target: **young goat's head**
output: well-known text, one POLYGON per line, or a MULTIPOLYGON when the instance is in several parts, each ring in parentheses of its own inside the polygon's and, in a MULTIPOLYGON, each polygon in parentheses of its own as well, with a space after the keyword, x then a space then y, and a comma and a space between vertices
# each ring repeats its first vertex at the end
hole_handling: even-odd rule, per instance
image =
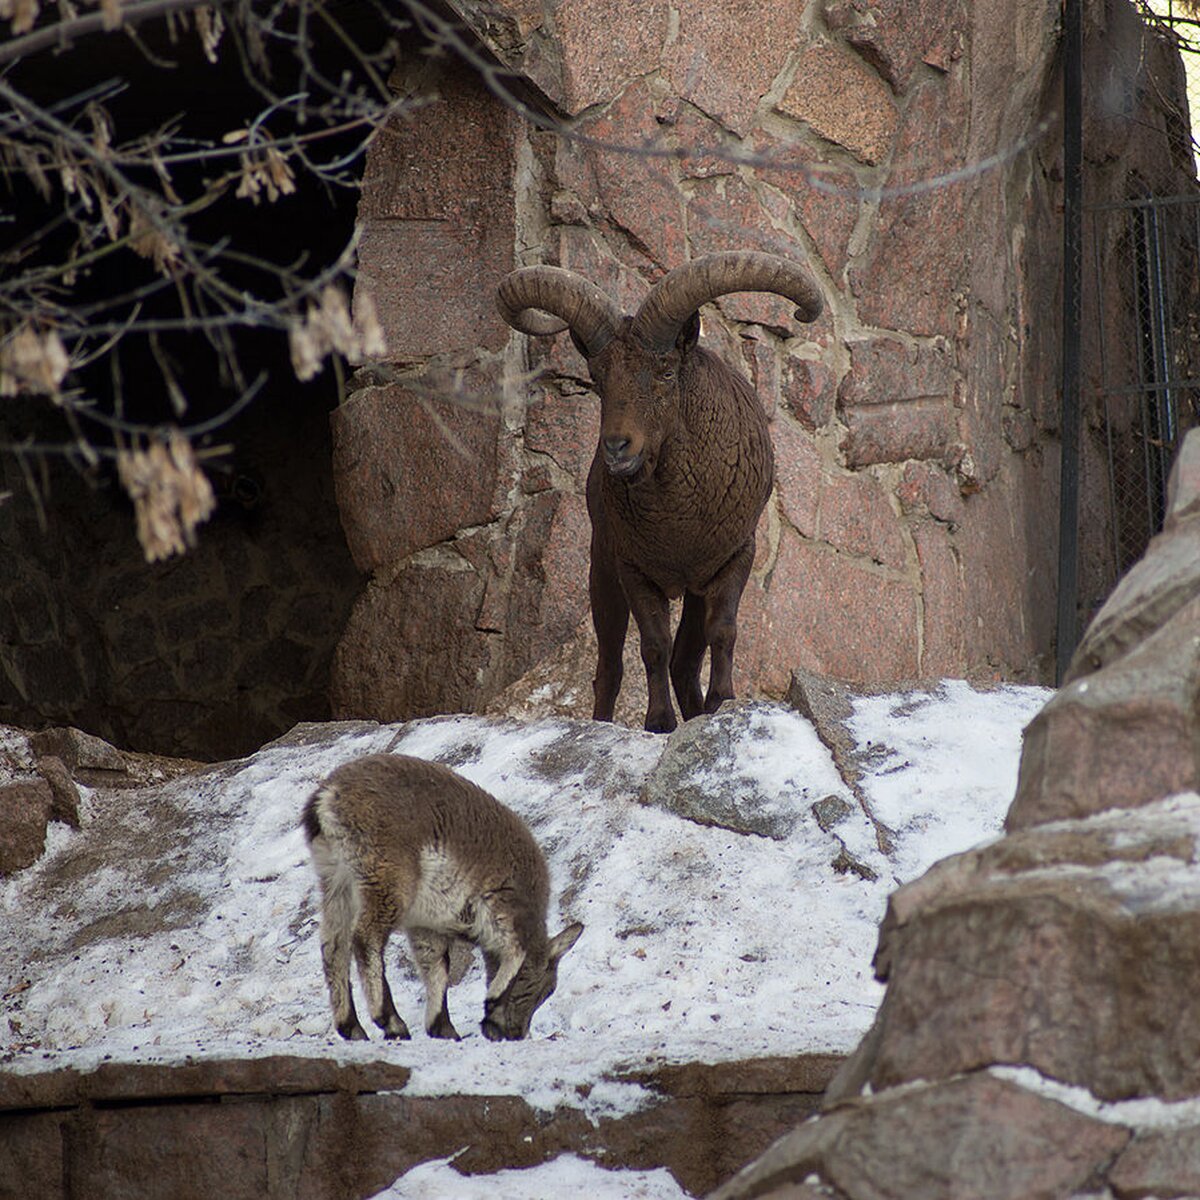
POLYGON ((822 309, 822 298, 809 272, 799 265, 773 255, 750 251, 713 254, 677 267, 655 284, 634 316, 623 316, 609 297, 587 279, 561 267, 535 266, 510 273, 498 286, 498 307, 506 322, 525 334, 551 335, 568 329, 577 348, 585 358, 601 401, 600 453, 610 474, 629 479, 653 473, 664 438, 669 435, 678 412, 685 361, 699 338, 699 307, 723 295, 744 290, 781 294, 797 304, 797 320, 813 321, 822 309))
POLYGON ((519 969, 506 988, 498 996, 485 999, 485 1012, 480 1031, 491 1041, 520 1040, 527 1037, 534 1012, 553 994, 557 984, 557 969, 559 960, 575 944, 584 927, 577 921, 549 940, 542 952, 528 952, 519 969))

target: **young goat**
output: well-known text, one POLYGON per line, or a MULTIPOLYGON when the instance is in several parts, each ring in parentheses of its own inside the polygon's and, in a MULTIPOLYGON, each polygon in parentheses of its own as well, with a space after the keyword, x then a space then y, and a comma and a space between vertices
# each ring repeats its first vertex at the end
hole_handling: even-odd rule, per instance
POLYGON ((544 857, 524 823, 491 795, 443 766, 400 755, 371 755, 335 769, 306 803, 302 821, 322 890, 321 951, 335 1025, 343 1039, 367 1038, 353 1005, 348 961, 354 952, 372 1019, 388 1038, 409 1038, 409 1029, 396 1010, 384 970, 383 952, 391 932, 399 927, 405 930, 426 989, 425 1028, 431 1037, 459 1040, 445 1000, 448 986, 460 980, 470 962, 470 942, 483 952, 488 982, 481 1032, 491 1041, 526 1037, 534 1011, 556 990, 558 960, 575 944, 584 927, 576 922, 549 939, 545 930, 550 881, 544 857))

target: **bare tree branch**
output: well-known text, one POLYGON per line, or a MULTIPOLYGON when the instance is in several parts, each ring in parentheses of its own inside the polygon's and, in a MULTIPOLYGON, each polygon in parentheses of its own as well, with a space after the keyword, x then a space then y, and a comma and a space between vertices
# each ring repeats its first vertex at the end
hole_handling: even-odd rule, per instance
MULTIPOLYGON (((684 162, 702 157, 784 174, 817 191, 875 202, 960 184, 1006 164, 1035 145, 1053 122, 983 159, 923 176, 905 163, 904 184, 892 184, 896 164, 871 167, 836 155, 832 165, 754 150, 733 135, 701 145, 684 144, 671 129, 635 145, 594 137, 582 122, 523 98, 521 81, 457 22, 425 0, 364 0, 373 14, 366 39, 350 29, 321 0, 104 0, 85 13, 66 3, 7 5, 13 36, 0 45, 0 177, 15 199, 0 242, 0 392, 32 398, 66 428, 65 437, 14 438, 0 449, 19 454, 30 488, 37 454, 58 453, 86 467, 125 460, 124 484, 158 496, 146 474, 158 469, 181 487, 192 471, 181 443, 211 436, 262 394, 264 376, 243 363, 242 339, 254 330, 276 334, 298 380, 313 378, 327 362, 382 355, 382 336, 369 299, 361 290, 354 321, 346 299, 355 268, 357 238, 325 247, 323 260, 305 249, 264 248, 237 235, 239 223, 222 219, 226 204, 286 214, 298 191, 313 186, 326 196, 358 188, 364 153, 388 122, 434 101, 435 97, 392 95, 387 80, 401 38, 417 41, 429 55, 451 54, 472 68, 495 98, 535 127, 603 153, 684 162), (175 115, 136 116, 133 76, 78 84, 78 91, 47 97, 29 83, 50 59, 66 61, 117 28, 125 54, 131 46, 145 73, 213 70, 216 81, 234 71, 244 82, 245 109, 224 128, 198 124, 182 99, 175 115), (183 341, 211 365, 203 379, 176 364, 183 341)), ((147 555, 187 548, 196 527, 168 505, 145 523, 147 555)), ((725 215, 696 208, 696 220, 726 221, 725 215)))

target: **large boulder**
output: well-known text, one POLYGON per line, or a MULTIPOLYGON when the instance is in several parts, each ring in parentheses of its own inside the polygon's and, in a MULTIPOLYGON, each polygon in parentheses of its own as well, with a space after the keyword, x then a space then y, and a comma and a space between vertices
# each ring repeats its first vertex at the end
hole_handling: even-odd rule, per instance
POLYGON ((1047 1077, 1084 1087, 1105 1101, 1151 1095, 1174 1099, 1200 1092, 1200 995, 1194 983, 1200 971, 1200 797, 1193 793, 1139 809, 1043 825, 944 861, 891 896, 875 959, 877 975, 890 983, 871 1035, 857 1052, 837 1090, 850 1093, 866 1084, 877 1090, 915 1079, 934 1081, 998 1063, 1027 1063, 1047 1077))
POLYGON ((1200 788, 1200 511, 1200 433, 1193 431, 1184 441, 1169 482, 1166 527, 1113 592, 1082 637, 1061 690, 1029 725, 1016 796, 1006 822, 1009 829, 1022 829, 1036 823, 1149 803, 1180 791, 1200 788))
MULTIPOLYGON (((1020 830, 1036 823, 1149 803, 1183 790, 1200 788, 1200 720, 1197 713, 1200 683, 1200 597, 1185 604, 1169 620, 1108 665, 1063 687, 1028 726, 1017 792, 1006 822, 1009 830, 1020 830)), ((1200 563, 1200 524, 1192 541, 1192 555, 1200 563)))
POLYGON ((780 1139, 761 1157, 712 1194, 711 1200, 749 1200, 754 1197, 814 1196, 869 1197, 873 1200, 982 1200, 1058 1200, 1084 1188, 1130 1140, 1129 1130, 1090 1118, 1009 1081, 978 1073, 940 1087, 921 1084, 903 1092, 864 1098, 807 1123, 780 1139), (787 1187, 809 1181, 812 1191, 792 1193, 787 1187), (834 1193, 817 1189, 815 1178, 836 1188, 834 1193))

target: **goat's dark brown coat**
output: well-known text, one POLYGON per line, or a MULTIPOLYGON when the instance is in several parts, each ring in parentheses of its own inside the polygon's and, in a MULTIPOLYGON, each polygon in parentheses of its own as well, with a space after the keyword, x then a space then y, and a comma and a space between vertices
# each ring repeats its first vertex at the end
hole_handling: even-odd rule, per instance
POLYGON ((672 684, 684 719, 715 708, 733 696, 732 667, 738 608, 753 563, 756 525, 773 487, 773 455, 766 417, 749 381, 698 343, 698 305, 735 290, 775 291, 796 301, 798 319, 812 321, 821 310, 821 298, 807 270, 774 256, 749 252, 710 255, 671 272, 653 288, 634 317, 622 317, 604 294, 576 274, 553 267, 527 268, 505 277, 497 294, 501 313, 517 330, 548 335, 567 327, 584 357, 601 400, 601 432, 586 488, 592 535, 589 589, 598 649, 593 716, 611 721, 621 681, 623 647, 631 611, 638 625, 649 693, 646 729, 669 732, 677 724, 670 696, 672 684), (673 645, 670 632, 669 601, 682 595, 683 611, 673 645), (700 675, 705 649, 712 650, 708 695, 701 690, 700 675))

